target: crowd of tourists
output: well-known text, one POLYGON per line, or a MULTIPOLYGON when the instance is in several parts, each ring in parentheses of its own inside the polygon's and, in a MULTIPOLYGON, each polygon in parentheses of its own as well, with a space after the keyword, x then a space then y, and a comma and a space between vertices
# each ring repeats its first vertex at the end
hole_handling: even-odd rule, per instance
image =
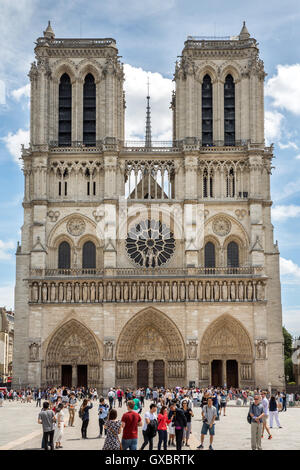
POLYGON ((204 449, 205 437, 209 433, 208 449, 213 451, 213 441, 215 433, 215 425, 226 413, 227 405, 230 400, 234 400, 238 404, 249 407, 247 420, 251 426, 251 446, 253 450, 261 449, 261 440, 265 433, 268 439, 272 439, 271 431, 275 420, 277 427, 281 428, 278 412, 287 410, 287 396, 285 392, 281 392, 271 395, 265 391, 228 389, 221 388, 193 389, 182 388, 178 387, 174 389, 142 388, 135 390, 123 390, 119 388, 111 388, 106 397, 98 396, 97 389, 59 387, 43 390, 31 390, 32 399, 36 401, 36 406, 41 406, 41 401, 44 400, 38 418, 38 422, 43 425, 43 439, 42 446, 45 450, 62 448, 64 428, 68 425, 73 428, 75 421, 80 422, 82 439, 87 439, 88 429, 90 418, 90 411, 93 407, 97 407, 99 427, 99 438, 105 438, 102 450, 133 450, 154 449, 154 437, 158 450, 176 448, 177 452, 184 448, 188 450, 195 408, 201 407, 202 425, 200 439, 199 450, 204 449), (122 414, 118 410, 125 403, 128 410, 122 414), (140 437, 138 433, 138 427, 141 427, 143 441, 138 443, 140 437))

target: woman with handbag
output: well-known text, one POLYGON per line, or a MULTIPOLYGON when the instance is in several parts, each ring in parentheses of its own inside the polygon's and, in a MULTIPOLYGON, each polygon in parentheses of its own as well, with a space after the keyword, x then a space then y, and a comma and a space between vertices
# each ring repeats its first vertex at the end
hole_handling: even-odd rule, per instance
POLYGON ((115 409, 111 409, 109 413, 108 418, 104 427, 106 430, 106 438, 102 450, 122 450, 121 444, 118 436, 121 432, 121 421, 117 419, 117 412, 115 409))

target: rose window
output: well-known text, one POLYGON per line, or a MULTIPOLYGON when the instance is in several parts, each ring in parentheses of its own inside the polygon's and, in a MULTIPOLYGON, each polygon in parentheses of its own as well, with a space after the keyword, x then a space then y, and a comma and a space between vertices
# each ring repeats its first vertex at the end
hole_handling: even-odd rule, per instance
POLYGON ((156 267, 167 263, 174 253, 175 249, 175 242, 174 235, 167 226, 159 221, 153 220, 145 220, 138 223, 129 230, 126 242, 126 249, 129 257, 138 265, 142 267, 156 267))

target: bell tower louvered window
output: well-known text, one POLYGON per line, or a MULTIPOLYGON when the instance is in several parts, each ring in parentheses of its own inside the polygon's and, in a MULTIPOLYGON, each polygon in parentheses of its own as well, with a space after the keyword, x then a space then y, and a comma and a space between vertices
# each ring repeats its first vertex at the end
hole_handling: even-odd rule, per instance
POLYGON ((235 146, 235 86, 233 78, 231 75, 227 75, 224 86, 224 144, 228 146, 235 146))
POLYGON ((58 138, 59 146, 71 146, 71 129, 72 107, 72 87, 69 75, 65 73, 61 77, 59 87, 59 125, 58 138))
POLYGON ((96 267, 96 248, 94 243, 90 241, 88 241, 83 245, 82 260, 82 268, 85 269, 95 269, 96 267))
POLYGON ((70 258, 71 260, 70 251, 70 247, 69 243, 65 242, 61 242, 63 243, 60 243, 58 253, 58 268, 61 269, 70 269, 70 258))
POLYGON ((85 78, 84 84, 83 95, 83 143, 88 146, 96 146, 96 87, 94 78, 92 74, 88 74, 85 78))
POLYGON ((211 79, 209 75, 205 75, 202 85, 202 146, 208 145, 212 145, 213 141, 213 116, 212 93, 212 84, 211 79))
POLYGON ((215 266, 215 246, 212 242, 208 242, 205 246, 205 267, 208 268, 214 268, 215 266))
POLYGON ((235 242, 230 242, 227 247, 227 266, 230 267, 238 267, 239 265, 239 248, 237 243, 235 242))

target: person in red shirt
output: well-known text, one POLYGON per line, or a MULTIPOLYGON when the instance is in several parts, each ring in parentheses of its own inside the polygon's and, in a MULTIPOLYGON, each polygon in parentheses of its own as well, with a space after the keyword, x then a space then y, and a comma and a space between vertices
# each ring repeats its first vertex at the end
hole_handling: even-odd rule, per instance
POLYGON ((122 415, 122 427, 123 431, 122 442, 122 449, 125 450, 129 449, 130 450, 137 450, 138 432, 138 427, 142 426, 142 422, 141 417, 138 413, 133 410, 135 405, 134 401, 128 401, 127 406, 128 411, 122 415))
POLYGON ((164 450, 167 450, 167 426, 171 421, 168 417, 167 412, 167 408, 166 406, 162 406, 162 407, 159 414, 158 415, 158 436, 159 434, 158 450, 161 450, 161 445, 163 441, 164 444, 164 450))

